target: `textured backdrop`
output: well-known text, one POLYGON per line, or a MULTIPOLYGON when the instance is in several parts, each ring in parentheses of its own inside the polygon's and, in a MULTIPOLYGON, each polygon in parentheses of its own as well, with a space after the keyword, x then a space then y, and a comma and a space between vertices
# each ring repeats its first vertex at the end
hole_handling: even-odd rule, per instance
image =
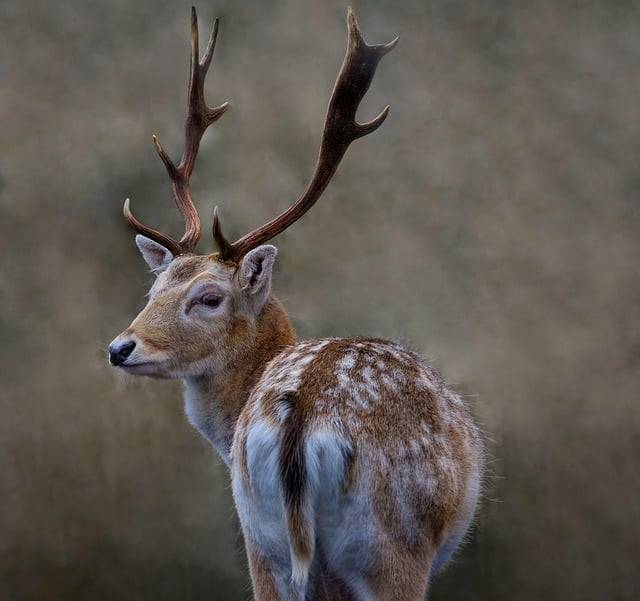
MULTIPOLYGON (((430 357, 470 400, 490 437, 491 474, 476 530, 456 562, 433 586, 433 599, 632 601, 640 591, 640 481, 639 458, 640 306, 640 6, 637 2, 369 1, 353 5, 369 41, 383 42, 400 33, 400 46, 384 60, 360 114, 368 119, 388 102, 393 112, 379 132, 353 145, 327 193, 310 214, 276 241, 280 251, 274 286, 303 336, 368 334, 405 340, 430 357)), ((246 600, 248 580, 225 471, 211 449, 184 422, 178 384, 124 379, 107 367, 105 347, 141 307, 150 278, 120 214, 126 195, 142 220, 176 233, 181 225, 149 136, 155 132, 174 156, 180 147, 187 78, 189 4, 182 1, 125 0, 64 2, 4 0, 0 6, 0 245, 0 374, 0 600, 246 600)), ((220 205, 229 235, 241 234, 284 209, 304 186, 314 161, 328 96, 344 52, 346 4, 335 1, 213 2, 198 5, 202 27, 221 16, 221 33, 206 93, 212 105, 230 99, 233 107, 205 138, 193 181, 195 198, 208 225, 214 202, 220 205)))

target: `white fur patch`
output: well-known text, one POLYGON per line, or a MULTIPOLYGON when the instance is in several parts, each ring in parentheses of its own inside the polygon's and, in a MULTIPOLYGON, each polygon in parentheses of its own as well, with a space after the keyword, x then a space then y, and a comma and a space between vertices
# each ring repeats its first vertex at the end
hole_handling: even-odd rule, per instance
POLYGON ((200 392, 192 380, 188 378, 184 380, 185 385, 184 394, 184 406, 185 414, 190 424, 200 432, 212 445, 218 452, 220 456, 228 467, 230 466, 230 440, 224 436, 229 431, 228 424, 226 424, 219 408, 214 404, 205 404, 200 397, 200 392))
POLYGON ((301 384, 302 377, 305 371, 321 350, 332 341, 323 339, 322 341, 301 343, 282 353, 269 363, 251 395, 258 400, 271 392, 280 395, 297 392, 301 384))
POLYGON ((278 431, 262 421, 251 425, 248 430, 246 442, 246 462, 249 480, 245 480, 240 470, 233 470, 232 486, 235 504, 245 537, 250 540, 252 545, 263 558, 269 558, 270 567, 278 588, 284 599, 287 595, 291 571, 289 542, 285 525, 278 462, 278 431))
MULTIPOLYGON (((287 528, 280 481, 279 458, 280 433, 278 428, 271 427, 262 420, 248 425, 246 444, 246 464, 249 477, 246 481, 238 469, 233 472, 233 494, 244 533, 261 557, 266 558, 284 598, 304 599, 311 566, 310 559, 297 557, 290 544, 287 528)), ((329 515, 339 516, 339 512, 335 513, 346 472, 346 460, 351 451, 351 445, 342 435, 333 430, 315 430, 305 438, 304 451, 307 478, 303 503, 303 513, 312 550, 315 540, 315 518, 320 508, 332 507, 329 515)))

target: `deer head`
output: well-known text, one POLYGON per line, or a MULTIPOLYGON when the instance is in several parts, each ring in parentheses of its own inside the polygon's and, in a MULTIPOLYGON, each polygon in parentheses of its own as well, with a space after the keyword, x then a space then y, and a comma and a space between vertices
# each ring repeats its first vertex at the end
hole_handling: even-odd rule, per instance
MULTIPOLYGON (((127 329, 109 345, 110 363, 131 373, 160 377, 183 377, 195 375, 228 364, 240 350, 250 347, 270 297, 271 273, 277 252, 275 247, 265 244, 300 218, 319 198, 331 179, 351 142, 376 130, 388 116, 388 106, 374 119, 365 123, 355 122, 356 111, 371 83, 379 60, 395 46, 397 39, 385 45, 369 45, 365 43, 352 10, 348 11, 348 45, 346 55, 331 95, 315 171, 305 190, 289 208, 272 220, 232 243, 223 235, 217 206, 214 210, 212 235, 220 251, 210 255, 198 255, 194 252, 201 233, 200 220, 191 196, 190 179, 200 142, 207 127, 217 121, 229 107, 227 102, 215 108, 208 107, 204 98, 204 83, 214 52, 218 29, 216 20, 203 57, 199 59, 197 13, 192 8, 191 31, 191 62, 184 150, 179 165, 175 165, 154 135, 153 140, 157 151, 169 174, 176 204, 185 221, 185 233, 179 241, 140 222, 133 216, 127 199, 124 206, 124 216, 137 234, 136 243, 146 262, 157 277, 150 291, 147 305, 127 329)), ((289 328, 288 321, 270 312, 273 328, 289 328)))

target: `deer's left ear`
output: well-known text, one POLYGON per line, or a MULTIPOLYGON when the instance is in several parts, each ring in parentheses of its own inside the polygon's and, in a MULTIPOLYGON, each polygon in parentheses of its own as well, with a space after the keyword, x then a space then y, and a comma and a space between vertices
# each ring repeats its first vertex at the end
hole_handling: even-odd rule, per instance
POLYGON ((256 248, 245 255, 239 270, 239 280, 241 288, 252 299, 252 304, 256 305, 260 308, 266 300, 270 292, 272 268, 277 254, 277 248, 271 245, 264 245, 256 248))

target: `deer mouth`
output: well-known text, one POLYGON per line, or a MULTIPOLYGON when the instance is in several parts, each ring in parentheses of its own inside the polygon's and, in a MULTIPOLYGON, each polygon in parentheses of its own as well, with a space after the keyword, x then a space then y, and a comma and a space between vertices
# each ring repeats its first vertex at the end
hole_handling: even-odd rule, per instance
POLYGON ((139 361, 135 362, 126 362, 118 366, 121 369, 130 374, 136 375, 159 376, 162 369, 163 363, 156 361, 139 361))
POLYGON ((136 368, 146 366, 155 365, 156 363, 157 362, 149 361, 141 361, 139 362, 125 363, 119 366, 119 367, 127 369, 130 368, 136 368))

